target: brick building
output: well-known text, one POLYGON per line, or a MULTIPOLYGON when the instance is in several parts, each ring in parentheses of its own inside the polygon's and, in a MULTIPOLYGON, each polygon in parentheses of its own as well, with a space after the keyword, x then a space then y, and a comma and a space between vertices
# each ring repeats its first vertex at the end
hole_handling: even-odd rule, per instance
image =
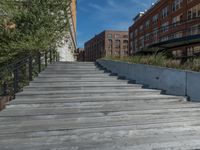
POLYGON ((128 56, 128 50, 129 52, 128 43, 128 32, 126 31, 113 31, 109 30, 105 31, 104 31, 97 35, 95 35, 95 37, 86 42, 84 47, 85 51, 85 60, 88 61, 94 61, 99 58, 101 58, 107 56, 114 56, 121 57, 128 56))
POLYGON ((159 0, 154 4, 152 4, 152 7, 148 10, 144 12, 140 12, 134 19, 134 23, 129 29, 129 41, 130 53, 133 54, 138 52, 147 50, 152 49, 152 50, 167 49, 172 50, 174 55, 178 56, 187 54, 188 55, 192 55, 200 51, 200 0, 159 0))

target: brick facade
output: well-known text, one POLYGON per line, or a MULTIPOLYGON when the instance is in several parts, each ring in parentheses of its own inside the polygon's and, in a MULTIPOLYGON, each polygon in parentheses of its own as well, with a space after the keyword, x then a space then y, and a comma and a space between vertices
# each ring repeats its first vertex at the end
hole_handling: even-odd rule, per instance
POLYGON ((129 43, 128 38, 128 32, 126 31, 110 31, 106 30, 108 31, 104 31, 97 35, 93 38, 87 42, 85 44, 85 60, 88 61, 94 61, 100 58, 107 56, 114 56, 121 57, 128 56, 128 51, 129 51, 128 47, 129 43))
MULTIPOLYGON (((145 49, 150 45, 161 42, 166 41, 173 39, 190 36, 191 35, 196 35, 200 34, 200 0, 159 0, 154 4, 153 4, 151 8, 145 12, 141 12, 139 15, 134 18, 134 23, 129 29, 129 41, 130 53, 133 54, 145 49)), ((188 51, 193 50, 200 50, 199 44, 193 45, 188 46, 188 51)), ((174 54, 176 54, 184 48, 186 47, 180 47, 171 50, 175 51, 174 54)))

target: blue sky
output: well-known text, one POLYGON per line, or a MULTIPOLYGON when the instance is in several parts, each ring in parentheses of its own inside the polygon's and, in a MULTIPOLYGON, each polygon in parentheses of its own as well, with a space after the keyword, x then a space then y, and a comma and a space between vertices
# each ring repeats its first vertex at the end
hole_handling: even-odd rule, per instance
POLYGON ((94 35, 99 33, 104 30, 114 29, 115 30, 128 30, 128 27, 132 24, 132 20, 138 13, 139 12, 149 8, 156 0, 77 0, 77 30, 78 46, 80 47, 84 47, 84 43, 94 36, 94 35))

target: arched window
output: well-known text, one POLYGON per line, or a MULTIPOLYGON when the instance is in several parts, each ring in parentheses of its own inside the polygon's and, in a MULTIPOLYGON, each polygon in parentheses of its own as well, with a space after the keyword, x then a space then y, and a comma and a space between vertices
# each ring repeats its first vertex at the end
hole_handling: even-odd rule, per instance
POLYGON ((109 39, 108 42, 108 46, 109 50, 112 50, 113 44, 112 39, 109 39))
POLYGON ((128 44, 128 40, 124 40, 123 42, 124 44, 128 44))
POLYGON ((128 40, 124 40, 123 43, 123 49, 126 50, 128 49, 128 44, 129 44, 128 40))
POLYGON ((115 48, 120 49, 121 43, 120 45, 120 40, 115 40, 115 48))

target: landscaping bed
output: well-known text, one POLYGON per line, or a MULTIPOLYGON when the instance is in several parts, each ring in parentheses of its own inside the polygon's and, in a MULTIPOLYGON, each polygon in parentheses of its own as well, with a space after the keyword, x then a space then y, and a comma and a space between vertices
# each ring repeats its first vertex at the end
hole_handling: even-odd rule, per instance
POLYGON ((161 54, 157 55, 142 55, 130 56, 121 58, 119 57, 113 57, 111 56, 103 58, 106 60, 116 60, 124 62, 139 64, 144 64, 163 67, 169 68, 173 68, 177 69, 193 71, 200 72, 200 58, 188 58, 184 63, 180 60, 182 59, 175 59, 165 56, 161 54))

